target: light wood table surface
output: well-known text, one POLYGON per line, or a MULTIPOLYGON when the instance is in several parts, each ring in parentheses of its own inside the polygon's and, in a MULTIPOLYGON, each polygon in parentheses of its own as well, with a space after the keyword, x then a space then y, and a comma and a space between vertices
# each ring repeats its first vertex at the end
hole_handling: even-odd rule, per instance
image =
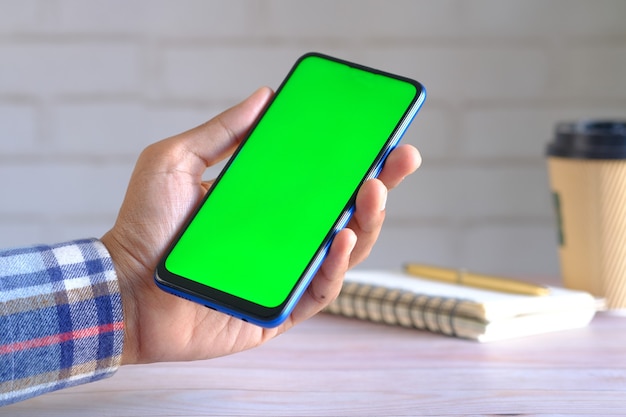
POLYGON ((203 416, 226 415, 277 416, 492 415, 626 415, 626 319, 600 313, 587 328, 488 344, 481 344, 415 330, 399 328, 321 314, 260 348, 235 355, 203 362, 124 367, 113 377, 103 381, 52 393, 0 409, 0 416, 20 417, 77 416, 203 416))

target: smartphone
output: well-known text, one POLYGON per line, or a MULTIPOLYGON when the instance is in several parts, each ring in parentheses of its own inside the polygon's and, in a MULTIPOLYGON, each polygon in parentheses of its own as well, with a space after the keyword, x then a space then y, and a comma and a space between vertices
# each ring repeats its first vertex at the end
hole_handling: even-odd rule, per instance
POLYGON ((155 274, 156 284, 163 290, 263 327, 275 327, 287 318, 323 261, 335 234, 347 224, 353 212, 356 194, 364 181, 377 176, 387 155, 398 142, 425 99, 425 88, 416 81, 317 53, 308 53, 297 60, 271 101, 217 178, 200 206, 182 230, 158 265, 155 274))

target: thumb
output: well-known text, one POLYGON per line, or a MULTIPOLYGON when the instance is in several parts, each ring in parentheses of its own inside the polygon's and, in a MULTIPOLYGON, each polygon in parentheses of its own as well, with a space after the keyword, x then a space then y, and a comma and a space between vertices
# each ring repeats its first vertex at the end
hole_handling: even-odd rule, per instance
POLYGON ((232 107, 205 123, 190 130, 165 140, 176 143, 170 143, 174 149, 180 149, 183 156, 192 157, 195 163, 201 163, 202 167, 197 167, 198 173, 220 161, 232 153, 250 129, 263 109, 268 103, 273 94, 272 89, 263 86, 242 102, 232 107))

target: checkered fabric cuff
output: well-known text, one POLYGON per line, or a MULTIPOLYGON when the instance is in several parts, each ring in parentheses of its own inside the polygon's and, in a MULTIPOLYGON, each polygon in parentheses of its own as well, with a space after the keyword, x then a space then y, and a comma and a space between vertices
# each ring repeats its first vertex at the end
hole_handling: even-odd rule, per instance
POLYGON ((37 246, 0 251, 0 406, 63 388, 101 379, 114 373, 120 365, 123 341, 123 312, 117 279, 112 261, 104 245, 96 239, 74 241, 50 246, 37 246))

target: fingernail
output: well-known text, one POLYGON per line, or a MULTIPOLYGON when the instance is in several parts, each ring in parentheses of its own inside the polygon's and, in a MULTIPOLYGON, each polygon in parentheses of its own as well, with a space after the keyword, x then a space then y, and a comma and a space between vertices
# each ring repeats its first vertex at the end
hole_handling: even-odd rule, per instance
POLYGON ((380 209, 380 211, 384 211, 386 207, 386 206, 388 191, 386 188, 383 188, 384 191, 383 192, 382 201, 380 209))

